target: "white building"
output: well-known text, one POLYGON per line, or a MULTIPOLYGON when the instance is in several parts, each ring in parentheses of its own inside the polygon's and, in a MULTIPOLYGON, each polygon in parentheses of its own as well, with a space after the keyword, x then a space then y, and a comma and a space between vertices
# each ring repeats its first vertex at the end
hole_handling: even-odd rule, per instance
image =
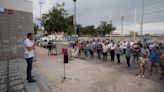
MULTIPOLYGON (((125 29, 123 31, 123 35, 126 36, 131 36, 138 35, 138 32, 135 32, 131 30, 125 29)), ((122 30, 114 30, 112 33, 113 36, 122 36, 122 30)))

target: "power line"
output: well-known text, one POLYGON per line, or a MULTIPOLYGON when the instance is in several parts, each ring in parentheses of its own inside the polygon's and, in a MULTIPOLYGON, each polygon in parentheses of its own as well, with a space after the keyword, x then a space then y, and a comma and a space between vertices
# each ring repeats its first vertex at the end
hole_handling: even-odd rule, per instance
MULTIPOLYGON (((113 12, 126 11, 132 9, 134 9, 136 7, 134 6, 126 8, 115 9, 117 10, 112 10, 112 12, 113 12)), ((153 2, 148 4, 148 3, 143 6, 147 7, 155 4, 164 3, 164 0, 159 1, 153 2)), ((140 5, 137 5, 137 7, 142 8, 142 7, 141 3, 140 5)))
MULTIPOLYGON (((160 13, 164 13, 164 10, 158 10, 160 11, 156 11, 144 13, 144 16, 147 15, 155 14, 160 13)), ((128 16, 124 16, 127 18, 134 17, 134 15, 130 15, 128 16)), ((113 17, 113 19, 120 19, 120 15, 119 17, 113 17)), ((141 16, 141 14, 136 14, 136 16, 141 16)))

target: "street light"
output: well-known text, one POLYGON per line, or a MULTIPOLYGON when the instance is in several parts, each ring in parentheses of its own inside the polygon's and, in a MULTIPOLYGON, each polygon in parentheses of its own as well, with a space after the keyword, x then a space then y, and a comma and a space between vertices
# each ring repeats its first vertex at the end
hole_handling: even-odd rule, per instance
POLYGON ((124 22, 124 16, 122 16, 121 18, 122 22, 121 20, 122 24, 121 22, 122 25, 121 30, 122 40, 124 40, 124 31, 123 33, 124 29, 123 30, 124 22))
POLYGON ((40 17, 41 19, 42 10, 41 12, 43 2, 41 1, 39 1, 39 5, 40 11, 40 17))
POLYGON ((73 0, 74 4, 74 19, 73 17, 74 21, 73 19, 74 29, 75 35, 77 35, 76 22, 76 1, 78 0, 73 0))
POLYGON ((144 13, 144 2, 145 4, 144 0, 143 0, 142 4, 143 2, 142 6, 142 10, 141 21, 141 42, 143 39, 143 25, 144 13))

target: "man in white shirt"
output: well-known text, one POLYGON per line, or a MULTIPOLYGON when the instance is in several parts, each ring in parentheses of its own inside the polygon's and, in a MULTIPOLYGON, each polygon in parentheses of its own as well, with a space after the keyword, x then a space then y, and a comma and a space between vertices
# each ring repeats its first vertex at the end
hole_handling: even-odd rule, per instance
POLYGON ((108 48, 107 43, 105 43, 102 48, 103 48, 103 61, 107 61, 107 54, 108 48))
POLYGON ((36 80, 34 80, 32 75, 31 74, 32 68, 32 64, 34 55, 34 51, 35 45, 33 42, 33 33, 28 33, 27 36, 27 38, 24 42, 24 47, 25 53, 24 51, 24 56, 27 62, 27 79, 29 83, 34 82, 36 82, 36 80))

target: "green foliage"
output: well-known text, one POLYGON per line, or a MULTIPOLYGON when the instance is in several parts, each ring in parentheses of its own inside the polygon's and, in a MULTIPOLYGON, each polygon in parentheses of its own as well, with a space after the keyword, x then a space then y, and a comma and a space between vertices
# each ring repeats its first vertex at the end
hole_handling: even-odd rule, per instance
POLYGON ((34 23, 33 26, 34 24, 34 34, 37 34, 37 31, 39 31, 39 26, 38 25, 34 23))
POLYGON ((89 25, 91 26, 82 27, 79 23, 77 26, 77 32, 79 36, 106 36, 104 35, 109 34, 117 28, 113 27, 112 22, 108 23, 107 22, 103 22, 99 25, 101 26, 98 26, 96 29, 94 25, 89 25))
POLYGON ((62 5, 58 4, 55 6, 50 10, 49 11, 47 14, 43 14, 40 20, 41 21, 41 25, 44 27, 45 31, 49 32, 47 33, 60 32, 67 32, 71 34, 70 32, 71 32, 73 25, 73 16, 68 16, 67 11, 62 7, 66 4, 63 3, 62 5))
POLYGON ((104 35, 109 34, 117 28, 113 27, 112 22, 109 23, 105 22, 101 22, 100 26, 98 28, 99 32, 97 33, 99 33, 103 36, 106 36, 104 35))
MULTIPOLYGON (((65 4, 63 3, 64 4, 59 5, 61 4, 56 4, 56 6, 54 6, 51 10, 50 9, 48 13, 42 15, 42 16, 39 20, 41 21, 41 25, 44 27, 45 31, 49 34, 56 32, 64 32, 68 34, 68 35, 72 35, 74 33, 73 24, 73 16, 68 15, 67 10, 66 10, 63 8, 65 4)), ((113 27, 112 22, 108 23, 106 22, 102 22, 96 29, 94 25, 91 25, 84 27, 82 25, 78 24, 77 27, 77 34, 80 36, 99 36, 97 35, 105 36, 106 34, 110 34, 114 29, 115 31, 115 27, 113 27)), ((77 0, 73 0, 75 1, 77 0)))

